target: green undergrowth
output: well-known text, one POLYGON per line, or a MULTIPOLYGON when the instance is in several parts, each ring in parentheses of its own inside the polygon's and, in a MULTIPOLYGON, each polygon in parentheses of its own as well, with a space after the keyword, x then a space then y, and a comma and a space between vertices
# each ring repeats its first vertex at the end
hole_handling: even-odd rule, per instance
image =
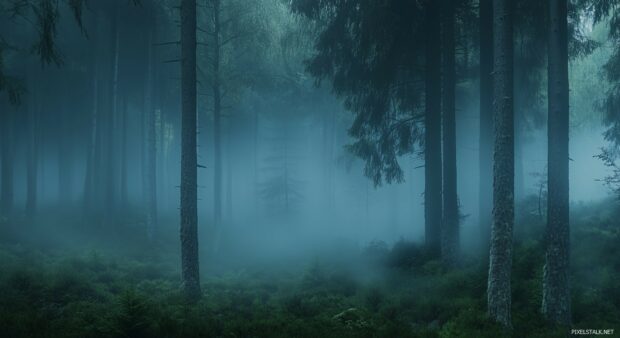
MULTIPOLYGON (((125 257, 93 251, 79 254, 37 250, 17 245, 0 245, 0 337, 424 337, 565 337, 568 329, 551 327, 540 316, 543 251, 540 240, 540 220, 523 218, 517 226, 530 227, 527 238, 517 238, 514 253, 513 276, 513 329, 506 332, 486 318, 486 264, 474 256, 464 258, 460 268, 447 270, 417 245, 402 241, 390 247, 381 242, 372 242, 357 254, 359 262, 348 267, 317 260, 308 263, 301 273, 250 269, 203 277, 203 298, 195 302, 186 302, 179 291, 178 271, 174 261, 157 256, 125 257)), ((616 328, 620 317, 620 239, 618 228, 611 216, 603 221, 599 216, 574 216, 572 242, 572 278, 574 328, 616 328)))

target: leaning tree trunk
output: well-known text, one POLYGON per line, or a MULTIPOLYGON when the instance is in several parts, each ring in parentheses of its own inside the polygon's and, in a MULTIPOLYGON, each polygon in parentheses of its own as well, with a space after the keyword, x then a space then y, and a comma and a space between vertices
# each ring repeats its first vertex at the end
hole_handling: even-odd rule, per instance
POLYGON ((493 222, 491 234, 490 261, 488 280, 488 307, 489 317, 507 327, 511 327, 511 275, 513 236, 514 212, 514 121, 513 98, 513 17, 512 0, 494 0, 494 59, 495 63, 494 74, 494 119, 495 137, 493 175, 494 180, 493 189, 493 222))
POLYGON ((492 214, 492 201, 493 189, 492 185, 493 133, 493 78, 492 74, 493 70, 493 0, 481 0, 479 5, 480 25, 480 104, 479 175, 479 216, 481 248, 486 256, 488 253, 492 214))
POLYGON ((196 98, 197 94, 196 83, 196 0, 181 0, 181 86, 182 106, 181 165, 180 204, 180 229, 183 290, 188 299, 197 299, 200 295, 197 223, 197 150, 196 133, 197 129, 196 112, 196 98))
POLYGON ((452 0, 443 0, 443 36, 442 40, 443 46, 443 84, 442 99, 443 117, 442 121, 443 135, 443 220, 441 229, 442 235, 442 259, 446 265, 453 266, 457 263, 459 248, 459 217, 457 191, 456 146, 455 94, 455 20, 454 5, 452 0))
POLYGON ((442 199, 441 193, 442 187, 441 133, 441 64, 440 23, 440 7, 438 1, 428 0, 426 6, 426 26, 428 31, 426 45, 425 106, 425 186, 424 200, 425 206, 425 245, 437 255, 440 251, 441 235, 442 199))
POLYGON ((547 225, 545 240, 546 250, 543 283, 542 313, 551 321, 568 326, 571 321, 570 291, 569 286, 569 91, 568 68, 567 17, 567 0, 550 0, 550 16, 548 74, 548 199, 547 225))

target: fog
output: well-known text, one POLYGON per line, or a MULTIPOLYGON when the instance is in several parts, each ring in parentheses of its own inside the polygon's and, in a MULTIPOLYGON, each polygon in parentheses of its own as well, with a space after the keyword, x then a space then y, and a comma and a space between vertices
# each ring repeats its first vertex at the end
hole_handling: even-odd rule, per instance
MULTIPOLYGON (((376 186, 363 174, 363 163, 344 148, 353 141, 347 133, 352 121, 351 114, 326 86, 315 87, 307 76, 301 76, 297 88, 245 88, 237 94, 234 106, 226 109, 223 126, 222 228, 213 230, 214 198, 213 187, 214 164, 213 123, 209 105, 209 96, 199 101, 198 121, 199 188, 198 192, 199 232, 204 242, 225 232, 231 242, 245 237, 243 249, 255 253, 258 248, 285 252, 302 246, 313 247, 320 243, 341 238, 362 245, 376 239, 392 243, 400 239, 423 241, 424 160, 419 152, 397 158, 404 171, 404 183, 376 186), (271 239, 280 243, 273 246, 263 242, 271 239)), ((26 72, 28 91, 21 106, 7 108, 15 115, 13 171, 14 201, 17 206, 25 205, 27 189, 27 113, 34 110, 37 117, 38 164, 37 169, 37 205, 43 210, 60 210, 81 215, 86 171, 89 122, 94 97, 87 56, 96 52, 90 49, 100 45, 94 24, 88 25, 89 39, 79 35, 73 27, 64 27, 58 42, 69 65, 59 68, 39 68, 34 60, 19 61, 15 65, 26 72)), ((114 182, 101 181, 101 186, 112 186, 115 203, 126 193, 126 205, 116 205, 114 210, 133 208, 139 210, 144 197, 144 135, 144 87, 144 40, 137 44, 139 23, 124 22, 119 43, 119 111, 123 110, 123 121, 116 121, 109 147, 113 147, 111 171, 114 182), (125 175, 127 190, 122 192, 120 178, 125 175)), ((176 103, 179 83, 175 77, 176 67, 162 63, 175 54, 172 48, 160 47, 155 50, 161 96, 156 107, 157 209, 163 221, 158 226, 171 234, 178 225, 180 154, 179 108, 176 103)), ((463 237, 471 239, 478 230, 479 144, 478 99, 470 89, 464 89, 457 101, 457 138, 458 194, 461 208, 463 237)), ((570 138, 571 203, 598 201, 607 197, 609 191, 600 181, 606 174, 604 163, 592 159, 605 144, 602 134, 605 129, 596 122, 594 127, 574 128, 570 138)), ((546 170, 546 132, 543 124, 531 130, 522 139, 523 153, 517 164, 523 174, 515 182, 524 197, 538 194, 541 176, 546 170)), ((127 7, 128 16, 143 10, 127 7)), ((302 58, 292 68, 303 70, 302 58)), ((103 108, 110 103, 98 102, 103 108)), ((104 209, 103 213, 115 213, 104 209)))
MULTIPOLYGON (((570 30, 559 38, 561 59, 550 39, 546 2, 519 1, 510 33, 510 67, 497 54, 500 47, 485 32, 503 27, 492 25, 491 1, 407 2, 396 0, 380 2, 244 0, 190 1, 1 1, 0 15, 0 266, 8 270, 6 284, 32 261, 31 273, 43 273, 65 259, 85 259, 93 274, 116 270, 120 277, 79 277, 110 288, 105 303, 114 305, 122 290, 136 290, 148 302, 153 300, 149 282, 162 283, 161 295, 174 295, 181 289, 189 299, 204 296, 213 308, 225 304, 216 288, 254 287, 253 279, 280 285, 274 295, 287 289, 288 277, 302 279, 300 293, 306 296, 305 280, 322 266, 347 275, 364 287, 381 289, 403 308, 394 314, 355 303, 367 294, 339 280, 330 281, 350 290, 327 317, 337 321, 349 309, 369 311, 368 328, 385 319, 415 337, 428 331, 450 337, 450 322, 463 315, 459 310, 437 310, 418 320, 400 293, 410 295, 429 285, 454 289, 461 270, 472 282, 485 284, 494 268, 494 251, 505 249, 511 267, 514 243, 516 274, 533 285, 542 284, 542 265, 556 232, 579 238, 598 235, 613 244, 619 180, 617 102, 616 8, 576 1, 563 16, 570 30), (568 133, 568 179, 549 151, 556 151, 564 162, 564 132, 568 133), (143 276, 133 277, 131 270, 153 265, 143 276), (566 219, 560 230, 550 225, 555 219, 566 219), (508 240, 496 249, 503 228, 508 240), (272 273, 267 282, 251 274, 272 273), (513 90, 507 97, 497 94, 506 88, 513 90), (568 187, 567 206, 560 194, 568 187)), ((576 291, 599 287, 596 280, 579 279, 586 267, 578 259, 583 252, 596 256, 592 239, 574 250, 576 291)), ((478 308, 487 301, 485 287, 478 284, 469 295, 483 318, 510 325, 478 308)), ((214 335, 261 336, 266 331, 222 331, 214 335)), ((441 304, 442 291, 430 290, 428 303, 441 304)), ((578 323, 593 323, 580 309, 578 323)), ((150 336, 164 335, 161 322, 150 336)), ((66 274, 77 278, 86 271, 77 269, 66 274)), ((0 298, 0 305, 15 304, 15 300, 0 298)), ((535 307, 517 302, 518 311, 535 307)), ((369 336, 391 336, 374 330, 369 336)))
MULTIPOLYGON (((351 119, 334 96, 323 88, 309 88, 316 101, 300 103, 298 98, 289 98, 276 104, 268 102, 270 93, 248 93, 231 114, 235 119, 234 126, 225 121, 226 134, 223 160, 222 224, 219 230, 214 228, 213 149, 209 120, 202 114, 203 121, 199 130, 199 176, 198 204, 200 241, 205 244, 203 256, 208 257, 217 245, 220 251, 232 244, 236 255, 249 259, 263 254, 274 260, 288 258, 290 254, 304 252, 312 259, 324 248, 342 241, 361 248, 376 239, 390 243, 403 239, 422 243, 424 238, 424 162, 419 153, 398 157, 405 173, 403 183, 377 186, 364 175, 363 162, 347 152, 345 145, 351 142, 347 129, 351 119)), ((82 217, 86 154, 85 144, 78 140, 87 128, 84 118, 71 118, 81 112, 68 113, 52 101, 37 104, 47 109, 30 107, 28 102, 18 108, 11 108, 16 114, 33 108, 41 112, 39 154, 37 173, 37 204, 42 213, 62 213, 82 217)), ((457 135, 458 190, 462 219, 460 224, 465 249, 474 247, 479 230, 478 186, 479 180, 477 106, 459 102, 465 109, 459 111, 457 135)), ((163 113, 169 119, 157 127, 157 205, 160 231, 173 238, 178 226, 180 151, 177 110, 171 108, 163 113)), ((604 143, 603 127, 572 130, 570 141, 570 203, 588 203, 602 200, 610 196, 610 190, 600 181, 609 173, 603 163, 593 159, 604 143)), ((120 210, 131 214, 114 221, 133 227, 140 226, 141 202, 144 198, 143 165, 140 161, 140 122, 141 104, 127 104, 127 129, 126 170, 122 169, 118 151, 114 168, 116 183, 102 182, 103 186, 114 185, 114 197, 119 198, 121 169, 126 171, 126 205, 117 205, 114 212, 105 210, 92 221, 96 222, 120 210)), ((523 197, 540 194, 541 176, 546 172, 546 134, 543 127, 532 131, 524 143, 521 163, 523 176, 514 183, 522 187, 523 197)), ((20 218, 27 198, 27 155, 25 134, 18 133, 14 158, 14 202, 20 218)), ((55 88, 60 96, 53 100, 63 101, 63 95, 70 95, 75 88, 64 89, 65 83, 46 73, 40 73, 49 88, 55 88)), ((69 232, 59 237, 73 237, 69 232)), ((73 231, 61 228, 52 231, 73 231)), ((223 261, 213 263, 227 265, 223 261)))

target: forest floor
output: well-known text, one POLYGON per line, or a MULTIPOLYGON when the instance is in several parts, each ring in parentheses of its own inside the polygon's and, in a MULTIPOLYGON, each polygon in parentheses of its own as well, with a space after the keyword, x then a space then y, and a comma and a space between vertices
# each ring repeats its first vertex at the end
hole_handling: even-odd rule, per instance
MULTIPOLYGON (((144 251, 136 241, 131 249, 123 250, 106 248, 86 249, 89 245, 70 250, 65 247, 44 246, 24 241, 20 244, 3 240, 0 245, 0 337, 361 337, 565 337, 569 329, 551 327, 539 316, 543 251, 540 240, 544 223, 539 216, 522 210, 516 229, 513 272, 513 331, 505 332, 485 318, 487 265, 474 257, 464 258, 461 268, 447 271, 415 244, 402 241, 390 247, 381 242, 374 242, 348 255, 346 260, 333 256, 333 261, 322 257, 300 267, 248 268, 203 277, 203 298, 191 305, 180 296, 177 257, 171 250, 144 251)), ((573 329, 614 329, 620 334, 620 231, 616 208, 607 203, 574 206, 572 214, 572 293, 573 329)))

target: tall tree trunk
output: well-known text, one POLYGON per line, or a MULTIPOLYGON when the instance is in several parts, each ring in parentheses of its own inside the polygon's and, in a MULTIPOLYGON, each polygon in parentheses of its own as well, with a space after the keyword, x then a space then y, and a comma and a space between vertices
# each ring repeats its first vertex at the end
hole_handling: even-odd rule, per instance
POLYGON ((139 127, 140 143, 139 148, 140 152, 141 194, 141 200, 142 202, 141 207, 145 208, 148 194, 147 189, 147 158, 146 154, 147 150, 147 142, 146 129, 147 119, 146 119, 148 107, 147 106, 149 86, 149 71, 151 66, 150 53, 147 54, 147 62, 145 74, 142 101, 142 105, 140 115, 140 129, 139 127))
POLYGON ((333 210, 333 200, 334 196, 333 181, 334 154, 335 132, 335 109, 326 109, 323 118, 323 146, 324 168, 323 176, 324 182, 325 201, 326 210, 330 212, 333 210))
POLYGON ((493 222, 491 234, 490 263, 488 281, 488 307, 489 317, 507 327, 511 327, 511 275, 513 236, 514 212, 514 123, 513 88, 513 0, 494 0, 493 6, 494 14, 494 112, 494 123, 495 135, 493 177, 493 222))
POLYGON ((434 0, 427 0, 426 7, 426 18, 427 36, 426 45, 425 104, 425 192, 424 197, 425 201, 425 238, 426 246, 437 255, 440 251, 441 239, 442 197, 442 170, 441 147, 441 61, 440 6, 439 2, 434 0))
POLYGON ((557 323, 567 325, 571 323, 571 314, 569 280, 569 101, 567 13, 567 0, 550 0, 550 14, 548 78, 548 203, 547 224, 545 240, 546 248, 543 284, 542 312, 550 320, 557 323))
POLYGON ((84 186, 84 200, 85 210, 92 211, 95 203, 97 168, 97 157, 98 155, 97 148, 99 129, 98 119, 99 115, 98 111, 99 101, 98 103, 99 91, 98 66, 97 62, 98 58, 94 55, 93 60, 93 95, 92 99, 93 103, 90 122, 90 136, 88 142, 86 170, 84 186))
POLYGON ((146 199, 147 221, 147 236, 149 240, 155 239, 157 226, 157 148, 156 144, 157 140, 156 130, 157 116, 157 112, 154 106, 153 101, 154 97, 153 92, 153 85, 158 81, 153 81, 155 73, 153 66, 154 51, 152 47, 153 43, 153 31, 150 31, 148 41, 149 45, 147 49, 148 53, 148 58, 146 94, 147 99, 145 116, 146 124, 146 199))
POLYGON ((0 139, 1 172, 0 181, 1 186, 0 197, 0 215, 10 219, 12 215, 14 198, 13 185, 13 162, 13 133, 12 131, 13 125, 11 108, 7 107, 6 105, 0 105, 0 139))
POLYGON ((156 111, 152 106, 151 109, 148 113, 147 140, 147 193, 148 191, 147 199, 147 213, 148 237, 152 240, 156 238, 157 234, 157 157, 156 134, 156 111))
POLYGON ((456 84, 455 79, 455 8, 452 0, 443 0, 443 36, 442 40, 443 46, 443 84, 442 99, 443 117, 442 121, 443 133, 443 204, 442 243, 441 248, 443 261, 450 267, 457 263, 459 248, 459 216, 457 190, 456 147, 455 91, 456 84))
POLYGON ((57 165, 58 171, 58 203, 61 205, 66 205, 71 202, 72 181, 71 166, 70 160, 71 156, 70 154, 72 150, 70 135, 71 133, 69 124, 70 122, 69 111, 67 107, 62 107, 61 112, 58 117, 60 127, 58 128, 57 141, 58 161, 57 165))
MULTIPOLYGON (((102 71, 102 47, 99 41, 103 40, 105 26, 103 16, 101 10, 95 10, 94 18, 96 27, 92 45, 92 109, 90 121, 90 131, 89 146, 87 152, 87 158, 84 188, 84 200, 86 208, 86 212, 92 215, 101 211, 104 172, 103 163, 103 147, 105 123, 103 108, 104 106, 101 98, 104 92, 102 90, 105 86, 105 81, 102 81, 101 75, 102 71)), ((42 185, 42 191, 46 185, 42 185)), ((42 166, 46 162, 42 162, 42 166)))
MULTIPOLYGON (((100 214, 105 212, 102 207, 105 201, 104 197, 105 181, 106 177, 105 168, 105 152, 106 130, 108 123, 107 115, 109 115, 108 106, 105 101, 106 101, 108 78, 107 76, 101 76, 102 72, 100 68, 96 73, 97 91, 97 99, 95 100, 96 108, 96 132, 95 153, 93 170, 94 176, 94 210, 99 219, 100 224, 106 218, 100 214)), ((103 30, 103 19, 99 17, 101 28, 103 30)), ((103 34, 98 35, 103 37, 103 34)))
POLYGON ((524 138, 525 129, 524 122, 524 111, 515 110, 515 169, 515 191, 514 196, 516 201, 518 202, 523 199, 525 194, 524 175, 524 156, 523 152, 524 138))
POLYGON ((253 187, 254 191, 253 192, 255 213, 258 217, 259 209, 259 164, 258 160, 259 138, 259 108, 257 103, 254 107, 253 130, 253 147, 252 151, 253 159, 253 180, 254 178, 253 187))
POLYGON ((284 171, 283 175, 284 195, 284 209, 287 216, 289 215, 290 202, 289 197, 290 197, 289 184, 289 167, 288 144, 289 140, 288 136, 288 132, 289 124, 285 122, 285 126, 283 129, 284 133, 283 148, 283 161, 284 171))
POLYGON ((231 137, 232 139, 232 124, 229 118, 227 125, 226 148, 226 165, 227 169, 226 176, 226 216, 228 224, 232 223, 233 209, 233 199, 232 195, 233 185, 233 173, 232 142, 231 137))
POLYGON ((485 256, 488 255, 492 213, 492 201, 493 189, 492 185, 493 135, 493 78, 492 74, 493 70, 493 0, 480 0, 479 10, 480 20, 480 114, 479 165, 479 216, 481 249, 485 256))
POLYGON ((28 133, 27 137, 28 141, 27 148, 27 191, 25 212, 27 216, 31 218, 35 216, 36 212, 37 204, 38 152, 38 123, 37 104, 35 96, 36 90, 34 87, 31 91, 30 100, 28 108, 28 133))
POLYGON ((219 228, 221 222, 222 212, 222 156, 221 152, 222 148, 221 135, 221 93, 220 54, 220 0, 213 0, 214 43, 213 48, 213 90, 214 138, 214 198, 214 223, 215 227, 219 228))
MULTIPOLYGON (((165 194, 163 192, 164 182, 165 182, 164 178, 165 168, 167 164, 166 155, 166 117, 163 108, 162 100, 163 92, 163 87, 160 82, 158 86, 158 94, 156 102, 156 108, 158 113, 159 129, 159 133, 158 142, 156 146, 156 155, 159 165, 156 164, 155 169, 155 191, 157 192, 158 184, 162 192, 156 194, 156 203, 157 209, 166 207, 165 194)), ((162 76, 159 71, 156 76, 162 76)))
POLYGON ((112 42, 113 40, 112 51, 112 75, 111 98, 111 110, 108 116, 107 137, 106 174, 106 214, 110 215, 114 214, 115 204, 115 187, 117 183, 115 174, 116 166, 115 162, 116 156, 116 146, 114 128, 117 115, 118 101, 118 88, 119 66, 119 42, 120 38, 119 21, 119 12, 116 4, 114 16, 112 42))
POLYGON ((128 169, 127 166, 127 136, 128 112, 127 114, 128 106, 127 100, 125 97, 123 100, 123 107, 121 113, 122 114, 121 149, 121 207, 127 210, 128 197, 127 176, 128 169))
POLYGON ((182 269, 182 280, 184 293, 189 300, 196 299, 201 295, 200 287, 197 226, 197 149, 196 134, 197 130, 196 105, 197 92, 196 85, 196 20, 196 0, 181 0, 181 63, 182 129, 181 152, 180 217, 181 221, 180 230, 182 269))
POLYGON ((140 134, 141 138, 140 142, 141 170, 142 198, 142 204, 141 205, 145 210, 147 218, 146 230, 148 235, 150 228, 148 222, 148 201, 149 197, 148 178, 148 123, 149 115, 152 105, 152 81, 151 77, 152 61, 152 39, 149 32, 148 46, 146 46, 147 53, 146 58, 147 60, 145 70, 143 93, 142 110, 140 117, 141 121, 140 134))

